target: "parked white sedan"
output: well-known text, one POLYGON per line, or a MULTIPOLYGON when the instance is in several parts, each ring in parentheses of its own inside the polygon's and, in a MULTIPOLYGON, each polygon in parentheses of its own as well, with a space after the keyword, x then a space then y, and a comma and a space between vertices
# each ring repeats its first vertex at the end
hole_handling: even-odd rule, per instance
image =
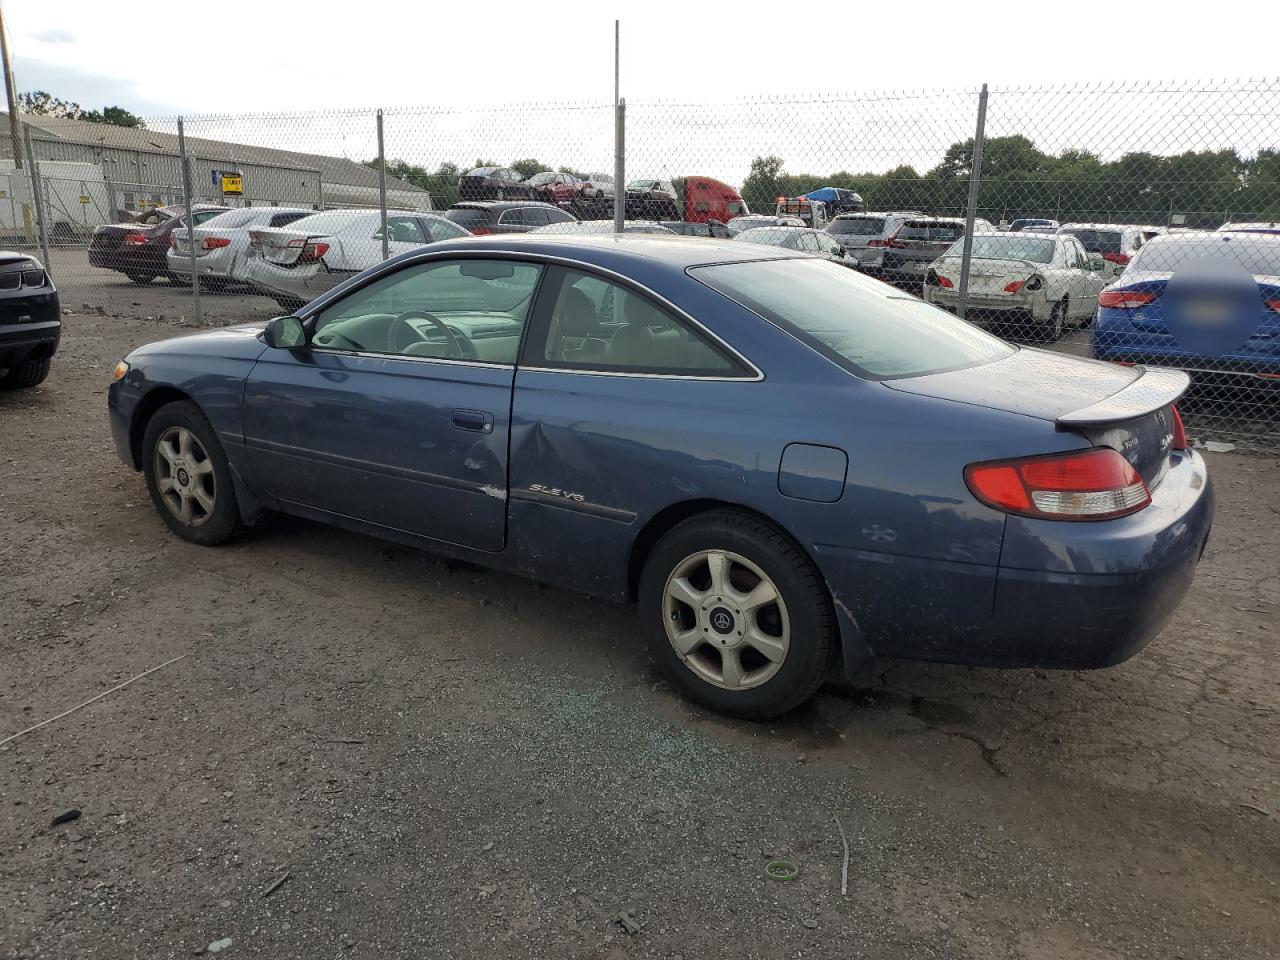
MULTIPOLYGON (((1037 326, 1045 339, 1053 342, 1060 339, 1068 322, 1085 322, 1094 315, 1099 294, 1108 281, 1102 257, 1091 257, 1077 238, 1067 234, 1048 235, 1027 233, 983 233, 973 235, 967 307, 995 320, 1021 319, 1037 326)), ((928 269, 924 283, 924 298, 931 303, 954 310, 958 297, 964 238, 959 239, 928 269)))
MULTIPOLYGON (((275 300, 286 310, 294 310, 340 282, 383 261, 381 218, 379 210, 347 210, 323 211, 298 220, 287 227, 251 229, 248 254, 244 271, 247 281, 275 300)), ((408 211, 388 211, 387 222, 389 256, 394 256, 437 241, 470 236, 470 231, 438 215, 408 211)))
MULTIPOLYGON (((195 251, 195 267, 202 285, 212 290, 218 290, 234 283, 245 283, 244 262, 249 246, 249 230, 261 227, 284 227, 314 213, 311 209, 261 206, 231 210, 212 218, 193 228, 195 251)), ((186 229, 179 227, 170 234, 171 242, 166 258, 170 273, 189 283, 192 269, 191 240, 186 229)))

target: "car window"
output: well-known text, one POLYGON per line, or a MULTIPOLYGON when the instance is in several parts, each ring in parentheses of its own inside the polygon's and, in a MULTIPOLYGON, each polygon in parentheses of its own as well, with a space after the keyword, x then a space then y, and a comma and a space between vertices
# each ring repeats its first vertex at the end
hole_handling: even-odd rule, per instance
POLYGON ((444 217, 450 221, 470 230, 479 227, 485 227, 490 224, 492 215, 487 209, 469 208, 453 208, 445 212, 444 217))
POLYGON ((952 241, 962 236, 964 232, 964 225, 957 223, 921 221, 906 222, 897 233, 897 239, 902 240, 927 241, 952 241))
POLYGON ((821 249, 815 236, 810 233, 804 233, 799 236, 799 249, 809 252, 817 252, 821 249))
POLYGON ((194 215, 194 224, 200 225, 226 212, 219 210, 204 210, 202 211, 196 211, 194 215))
POLYGON ((489 259, 440 261, 408 267, 362 287, 321 311, 315 322, 310 344, 319 349, 425 358, 466 360, 510 364, 515 362, 524 325, 542 267, 530 263, 489 259))
POLYGON ((448 220, 435 217, 420 219, 420 224, 427 235, 427 242, 435 242, 467 236, 469 231, 448 220))
POLYGON ((688 274, 785 330, 827 357, 859 375, 873 379, 909 377, 987 363, 1010 355, 1014 348, 949 313, 828 260, 799 258, 778 260, 738 262, 690 268, 688 274))
POLYGON ((882 218, 868 217, 864 218, 839 218, 833 221, 827 228, 827 232, 835 236, 879 236, 884 227, 886 221, 882 218))
MULTIPOLYGON (((1032 262, 1048 264, 1052 261, 1056 246, 1053 238, 1019 233, 1021 234, 977 235, 972 238, 972 257, 976 259, 1009 260, 1026 260, 1032 262)), ((948 250, 944 256, 957 257, 963 254, 963 239, 957 239, 948 250)))
POLYGON ((288 225, 307 216, 307 213, 299 211, 293 211, 275 214, 269 219, 269 226, 274 227, 280 227, 288 225))
MULTIPOLYGON (((391 242, 425 243, 426 239, 423 234, 421 227, 416 219, 407 217, 387 217, 387 224, 388 237, 391 242)), ((373 234, 373 239, 382 239, 382 233, 380 224, 373 234)))
POLYGON ((591 370, 693 376, 735 376, 747 374, 708 340, 637 291, 593 275, 565 269, 552 310, 540 361, 548 366, 591 370))
POLYGON ((260 208, 242 208, 234 210, 221 212, 205 221, 212 227, 223 229, 239 228, 251 223, 260 217, 262 212, 260 208))

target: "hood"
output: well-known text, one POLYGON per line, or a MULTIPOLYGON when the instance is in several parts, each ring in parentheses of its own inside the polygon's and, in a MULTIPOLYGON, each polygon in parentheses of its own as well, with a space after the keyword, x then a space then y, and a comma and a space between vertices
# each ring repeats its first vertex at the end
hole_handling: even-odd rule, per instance
POLYGON ((149 357, 169 355, 196 356, 226 359, 255 359, 266 347, 258 337, 266 325, 266 321, 246 323, 150 343, 131 352, 125 359, 135 365, 149 357))

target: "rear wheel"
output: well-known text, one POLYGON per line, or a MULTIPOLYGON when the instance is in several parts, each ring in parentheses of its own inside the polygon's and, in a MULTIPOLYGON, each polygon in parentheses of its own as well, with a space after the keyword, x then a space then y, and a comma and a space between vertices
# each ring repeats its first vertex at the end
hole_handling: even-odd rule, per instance
POLYGON ((1059 341, 1064 334, 1065 324, 1068 308, 1068 300, 1064 298, 1053 305, 1048 321, 1044 324, 1043 338, 1046 342, 1053 343, 1059 341))
POLYGON ((760 720, 783 713, 808 700, 823 679, 837 637, 830 599, 815 568, 795 543, 772 525, 742 513, 719 511, 696 516, 677 525, 657 543, 645 564, 640 591, 641 614, 647 626, 652 653, 669 677, 689 698, 721 713, 760 720))
POLYGON ((50 372, 52 359, 50 356, 39 360, 28 360, 11 368, 0 380, 0 386, 7 388, 25 389, 37 386, 45 380, 50 372))
POLYGON ((149 493, 156 510, 172 531, 185 540, 207 546, 219 545, 232 539, 239 531, 241 524, 230 468, 216 433, 197 405, 183 400, 160 408, 147 424, 143 442, 143 467, 149 493))

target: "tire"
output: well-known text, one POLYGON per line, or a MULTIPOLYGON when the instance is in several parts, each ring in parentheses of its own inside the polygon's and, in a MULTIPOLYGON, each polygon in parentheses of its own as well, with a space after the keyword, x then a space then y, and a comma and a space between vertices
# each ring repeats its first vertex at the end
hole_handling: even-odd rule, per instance
POLYGON ((506 193, 504 189, 500 188, 496 192, 496 200, 501 201, 505 201, 506 197, 506 193))
POLYGON ((646 560, 639 588, 640 611, 654 657, 672 681, 688 698, 720 713, 751 719, 766 719, 787 712, 809 699, 821 684, 835 649, 837 630, 831 602, 817 569, 790 538, 772 525, 748 515, 728 510, 703 513, 680 523, 661 538, 646 560), (749 613, 748 599, 771 585, 777 597, 749 613), (711 562, 720 555, 729 562, 717 565, 729 575, 714 579, 711 562), (754 634, 761 646, 741 637, 754 634), (677 651, 676 642, 686 643, 683 653, 677 651), (772 648, 771 657, 760 652, 772 648))
POLYGON ((241 530, 240 516, 230 467, 216 433, 198 406, 190 401, 181 401, 162 406, 151 416, 144 433, 142 455, 145 480, 153 505, 171 531, 183 539, 204 546, 220 545, 233 539, 241 530))
POLYGON ((153 273, 126 272, 126 277, 132 282, 139 285, 145 285, 151 283, 157 275, 153 273))
POLYGON ((1068 309, 1068 301, 1066 297, 1055 303, 1051 309, 1049 318, 1043 329, 1043 341, 1049 343, 1056 343, 1063 337, 1068 309))
POLYGON ((10 369, 0 381, 0 386, 16 389, 25 389, 37 386, 46 379, 51 369, 52 357, 47 357, 40 360, 28 360, 10 369))

